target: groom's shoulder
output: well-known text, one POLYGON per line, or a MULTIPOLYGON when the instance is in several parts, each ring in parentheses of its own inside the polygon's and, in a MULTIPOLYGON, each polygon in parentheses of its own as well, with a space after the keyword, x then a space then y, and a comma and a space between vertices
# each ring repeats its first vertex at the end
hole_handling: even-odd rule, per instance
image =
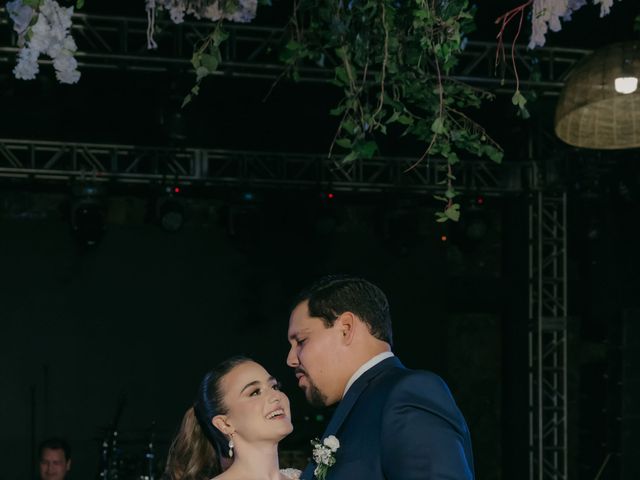
POLYGON ((384 376, 387 381, 394 383, 414 382, 439 385, 446 385, 443 379, 435 373, 425 370, 418 370, 405 367, 399 360, 390 365, 390 367, 386 371, 384 376))
POLYGON ((432 372, 424 370, 412 370, 401 365, 393 368, 389 369, 381 379, 381 385, 388 393, 390 397, 406 394, 418 396, 424 396, 432 399, 443 396, 447 398, 451 398, 451 393, 445 381, 438 375, 432 372))

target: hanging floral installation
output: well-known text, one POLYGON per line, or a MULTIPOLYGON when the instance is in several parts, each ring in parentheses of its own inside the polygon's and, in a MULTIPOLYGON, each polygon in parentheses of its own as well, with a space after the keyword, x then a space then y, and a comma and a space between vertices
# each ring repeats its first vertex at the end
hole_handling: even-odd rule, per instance
MULTIPOLYGON (((453 79, 452 75, 469 34, 474 28, 474 7, 466 0, 415 0, 408 2, 393 0, 374 0, 322 2, 315 0, 293 0, 293 12, 288 26, 289 36, 283 45, 281 57, 291 78, 297 79, 299 66, 312 65, 333 69, 333 83, 342 93, 342 98, 329 112, 338 118, 338 127, 329 148, 329 157, 344 169, 357 160, 367 160, 380 153, 380 140, 386 136, 424 146, 409 170, 435 157, 446 160, 441 194, 435 196, 443 205, 436 215, 438 221, 458 220, 460 211, 455 184, 455 166, 462 154, 488 158, 499 163, 503 155, 502 150, 473 119, 472 112, 493 95, 453 79)), ((11 0, 5 5, 19 38, 18 62, 14 70, 15 78, 32 79, 39 73, 38 60, 42 54, 51 58, 60 83, 76 83, 80 77, 74 56, 77 46, 70 32, 73 7, 61 7, 56 0, 11 0)), ((196 45, 191 60, 196 76, 195 84, 182 103, 185 107, 199 92, 202 80, 217 71, 222 59, 220 48, 228 36, 224 21, 245 23, 254 20, 259 4, 270 4, 270 0, 144 0, 148 22, 147 45, 150 50, 158 47, 154 38, 157 16, 166 14, 177 25, 188 16, 213 22, 211 32, 196 45)), ((516 78, 516 87, 512 101, 526 117, 526 101, 520 90, 514 55, 527 12, 531 10, 531 32, 529 48, 543 46, 549 31, 558 31, 588 0, 529 0, 496 19, 499 25, 497 63, 506 58, 504 45, 505 29, 514 21, 518 26, 511 45, 511 56, 516 78)), ((592 0, 601 8, 601 16, 608 14, 614 0, 592 0)), ((84 0, 77 0, 76 8, 80 8, 84 0)))
MULTIPOLYGON (((496 22, 500 27, 497 37, 498 47, 496 54, 496 68, 501 60, 505 59, 504 37, 506 28, 513 22, 517 22, 517 30, 512 39, 510 56, 517 86, 511 102, 519 108, 522 117, 528 117, 526 106, 527 101, 521 92, 519 78, 515 60, 515 47, 521 33, 526 11, 530 9, 531 23, 531 33, 528 45, 529 49, 545 46, 548 31, 557 32, 562 29, 562 21, 566 22, 571 20, 573 13, 587 4, 587 0, 528 0, 499 17, 496 22)), ((593 0, 594 5, 600 5, 600 18, 608 15, 613 4, 613 0, 593 0)))
MULTIPOLYGON (((532 24, 532 31, 528 47, 531 49, 544 46, 546 39, 545 37, 548 31, 556 32, 560 31, 562 27, 561 20, 565 22, 570 21, 573 13, 587 4, 587 0, 533 0, 531 12, 532 24)), ((593 0, 594 5, 600 4, 600 18, 608 15, 613 4, 613 0, 593 0)))
POLYGON ((178 24, 183 22, 185 15, 193 16, 196 20, 207 19, 212 21, 227 20, 237 22, 246 23, 251 21, 255 18, 257 7, 257 0, 214 0, 146 0, 146 10, 152 14, 162 10, 168 11, 173 22, 178 24))
POLYGON ((146 9, 148 22, 147 37, 147 45, 150 50, 158 47, 154 39, 155 24, 157 15, 164 11, 168 12, 172 22, 178 24, 183 23, 185 15, 189 15, 199 20, 204 19, 211 20, 214 24, 212 32, 197 45, 191 59, 191 63, 196 73, 196 83, 184 100, 182 106, 186 105, 199 93, 201 81, 208 76, 216 72, 221 61, 220 45, 227 39, 228 35, 224 28, 223 20, 241 23, 251 22, 255 18, 259 0, 146 0, 146 9))
POLYGON ((81 75, 77 68, 77 62, 74 57, 77 47, 75 42, 69 31, 72 23, 73 7, 65 8, 60 6, 56 0, 13 0, 6 3, 6 10, 14 24, 14 29, 18 35, 19 52, 17 64, 13 70, 15 77, 19 79, 28 80, 34 79, 39 72, 39 65, 38 61, 41 55, 45 55, 51 58, 57 79, 61 83, 72 84, 78 82, 81 75))

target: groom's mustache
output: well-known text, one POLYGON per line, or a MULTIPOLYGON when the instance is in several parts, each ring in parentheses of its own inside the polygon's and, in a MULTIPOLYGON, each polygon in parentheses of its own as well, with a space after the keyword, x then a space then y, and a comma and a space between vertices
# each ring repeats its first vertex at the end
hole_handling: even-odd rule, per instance
POLYGON ((299 367, 296 367, 294 371, 294 373, 297 377, 298 374, 302 374, 303 375, 308 376, 306 372, 303 368, 299 367))

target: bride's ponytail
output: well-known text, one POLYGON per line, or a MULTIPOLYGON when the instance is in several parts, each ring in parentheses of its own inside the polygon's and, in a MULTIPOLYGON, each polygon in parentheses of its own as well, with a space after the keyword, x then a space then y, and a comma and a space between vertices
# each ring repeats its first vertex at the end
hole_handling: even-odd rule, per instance
POLYGON ((221 473, 220 464, 217 453, 201 427, 192 407, 188 409, 184 416, 179 430, 170 447, 164 477, 168 480, 207 480, 221 473))
POLYGON ((164 480, 207 480, 221 473, 233 461, 229 458, 228 440, 223 433, 213 426, 212 419, 218 414, 226 414, 228 410, 223 401, 224 393, 220 386, 221 379, 236 366, 252 360, 246 357, 238 356, 226 360, 207 373, 200 384, 194 405, 185 414, 179 431, 170 448, 164 476, 164 480))

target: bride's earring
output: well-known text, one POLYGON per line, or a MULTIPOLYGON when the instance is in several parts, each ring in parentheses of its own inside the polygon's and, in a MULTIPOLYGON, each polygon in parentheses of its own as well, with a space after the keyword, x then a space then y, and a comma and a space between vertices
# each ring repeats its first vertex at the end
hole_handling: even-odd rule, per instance
POLYGON ((234 453, 233 450, 234 446, 233 438, 230 438, 228 445, 229 448, 228 453, 229 458, 232 458, 234 453))

